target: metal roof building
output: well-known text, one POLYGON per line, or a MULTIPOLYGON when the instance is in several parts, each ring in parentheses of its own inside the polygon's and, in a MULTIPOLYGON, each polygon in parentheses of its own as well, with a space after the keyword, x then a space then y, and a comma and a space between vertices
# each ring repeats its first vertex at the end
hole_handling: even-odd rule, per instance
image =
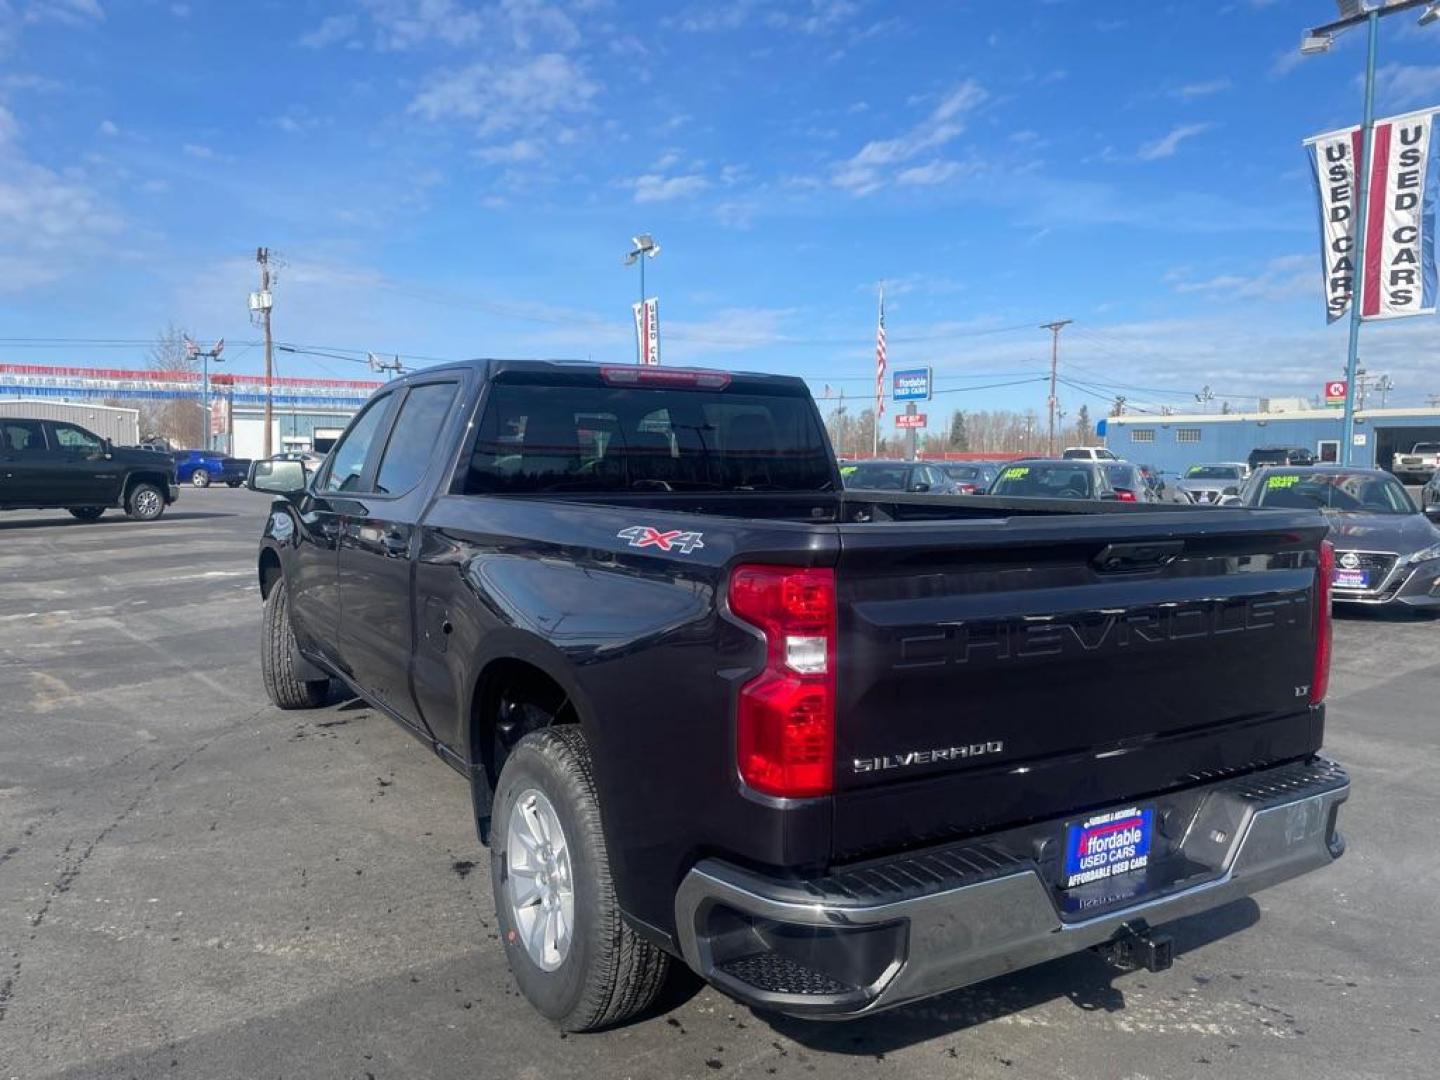
POLYGON ((15 418, 59 420, 76 424, 118 445, 135 445, 139 439, 139 414, 137 409, 107 406, 85 402, 79 403, 32 399, 0 399, 0 416, 15 418))
MULTIPOLYGON (((1124 459, 1151 465, 1169 475, 1182 474, 1190 465, 1208 462, 1245 461, 1254 448, 1276 446, 1308 449, 1321 460, 1338 461, 1343 419, 1339 409, 1312 410, 1285 412, 1110 417, 1103 421, 1107 448, 1124 459)), ((1351 459, 1353 464, 1389 468, 1393 454, 1409 450, 1416 441, 1440 441, 1440 408, 1375 408, 1357 412, 1351 459)))

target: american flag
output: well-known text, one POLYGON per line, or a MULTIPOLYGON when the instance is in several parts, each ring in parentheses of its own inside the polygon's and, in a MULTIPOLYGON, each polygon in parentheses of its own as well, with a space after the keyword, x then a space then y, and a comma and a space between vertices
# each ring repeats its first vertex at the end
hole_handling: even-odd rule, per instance
POLYGON ((876 374, 875 397, 876 402, 875 417, 875 428, 877 444, 880 422, 884 415, 884 385, 887 357, 886 350, 883 290, 883 284, 880 289, 876 347, 876 374))

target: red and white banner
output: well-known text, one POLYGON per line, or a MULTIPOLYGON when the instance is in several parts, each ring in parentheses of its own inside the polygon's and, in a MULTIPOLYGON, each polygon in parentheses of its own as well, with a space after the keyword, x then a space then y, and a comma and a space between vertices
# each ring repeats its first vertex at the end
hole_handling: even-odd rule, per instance
POLYGON ((635 322, 639 360, 642 365, 657 366, 660 362, 660 347, 658 323, 658 298, 650 298, 631 306, 635 322))
POLYGON ((1365 229, 1365 262, 1357 275, 1354 258, 1357 191, 1354 182, 1354 163, 1359 151, 1360 128, 1351 128, 1306 140, 1319 189, 1327 318, 1332 322, 1346 313, 1358 278, 1363 319, 1388 319, 1436 312, 1435 210, 1440 179, 1440 140, 1433 138, 1436 108, 1379 120, 1375 123, 1368 155, 1370 183, 1365 229))
POLYGON ((230 433, 230 398, 226 395, 222 394, 213 398, 210 405, 210 432, 213 437, 230 433))
POLYGON ((895 422, 896 427, 902 429, 924 429, 927 425, 927 413, 901 413, 896 415, 895 422))

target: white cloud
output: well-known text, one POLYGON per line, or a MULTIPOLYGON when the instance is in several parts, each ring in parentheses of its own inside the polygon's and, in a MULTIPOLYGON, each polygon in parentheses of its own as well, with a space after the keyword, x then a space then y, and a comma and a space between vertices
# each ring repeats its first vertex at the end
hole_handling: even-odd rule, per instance
POLYGON ((91 187, 79 168, 58 172, 30 161, 12 147, 0 147, 0 242, 5 268, 0 270, 0 291, 16 291, 58 280, 80 267, 91 265, 106 243, 124 228, 122 219, 103 204, 98 193, 91 187))
POLYGON ((15 138, 19 131, 19 126, 12 112, 2 104, 0 104, 0 146, 2 146, 15 138))
POLYGON ((1234 299, 1278 301, 1312 296, 1319 299, 1321 281, 1319 260, 1313 255, 1292 254, 1271 259, 1260 272, 1248 275, 1224 274, 1197 280, 1184 271, 1178 271, 1166 276, 1175 291, 1182 294, 1200 294, 1222 299, 1234 299))
POLYGON ((172 15, 177 18, 184 19, 189 17, 191 13, 191 6, 187 3, 172 3, 169 9, 172 15))
POLYGON ((1391 63, 1379 68, 1376 73, 1376 92, 1387 108, 1400 109, 1431 103, 1440 93, 1440 65, 1407 65, 1399 63, 1391 63))
POLYGON ((318 49, 349 41, 353 38, 357 28, 357 18, 352 14, 331 15, 323 19, 319 25, 299 38, 298 42, 302 47, 318 49))
POLYGON ((362 35, 360 18, 354 12, 328 16, 298 40, 303 47, 322 48, 341 44, 354 48, 367 41, 380 51, 406 51, 434 45, 455 48, 504 43, 523 52, 538 48, 567 50, 579 45, 582 36, 573 20, 560 6, 539 0, 502 0, 481 9, 459 0, 358 0, 369 30, 362 35))
POLYGON ((505 67, 485 61, 438 75, 412 101, 408 110, 434 122, 449 119, 475 120, 482 135, 520 129, 535 129, 559 116, 587 111, 600 89, 574 60, 558 53, 548 53, 505 67))
POLYGON ((1228 77, 1220 77, 1214 79, 1186 84, 1172 92, 1172 96, 1185 100, 1193 100, 1198 98, 1211 96, 1231 89, 1233 85, 1232 80, 1228 77))
POLYGON ((117 136, 120 132, 119 126, 109 119, 103 119, 98 126, 99 133, 105 136, 110 137, 117 136))
POLYGON ((659 174, 648 174, 637 177, 628 184, 634 189, 634 202, 645 203, 666 201, 698 194, 712 186, 711 181, 702 175, 692 174, 667 177, 659 174))
POLYGON ((906 168, 897 173, 895 179, 896 183, 901 185, 924 186, 943 184, 961 174, 973 171, 971 167, 952 160, 937 160, 921 166, 906 168))
POLYGON ((479 148, 473 153, 475 158, 485 164, 507 164, 511 165, 536 161, 544 155, 541 144, 534 139, 522 138, 508 143, 479 148))
POLYGON ((808 34, 820 34, 829 32, 846 23, 859 13, 861 7, 852 0, 810 0, 809 10, 798 13, 779 10, 770 12, 766 17, 766 24, 772 28, 793 30, 808 34))
POLYGON ((869 141, 857 153, 834 169, 832 183, 857 195, 865 195, 880 189, 890 182, 893 167, 951 142, 964 131, 963 116, 981 104, 987 97, 985 90, 974 79, 967 79, 947 93, 925 119, 897 138, 869 141))
POLYGON ((1202 122, 1175 126, 1164 136, 1141 147, 1136 155, 1141 161, 1152 161, 1173 156, 1183 142, 1213 128, 1214 123, 1202 122))
POLYGON ((201 144, 187 143, 182 146, 182 152, 187 156, 203 160, 212 160, 217 156, 215 151, 211 147, 201 144))
POLYGON ((74 26, 84 25, 104 21, 105 12, 98 0, 32 0, 20 7, 20 17, 26 22, 33 23, 52 21, 74 26))

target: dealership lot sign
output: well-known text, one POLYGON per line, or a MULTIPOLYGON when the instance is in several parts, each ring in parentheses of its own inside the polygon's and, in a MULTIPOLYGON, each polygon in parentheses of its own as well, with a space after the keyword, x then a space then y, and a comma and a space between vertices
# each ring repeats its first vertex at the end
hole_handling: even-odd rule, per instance
POLYGON ((1437 110, 1431 109, 1376 121, 1369 152, 1370 194, 1365 224, 1364 268, 1355 265, 1358 192, 1355 183, 1355 164, 1359 157, 1361 130, 1353 127, 1306 140, 1318 189, 1320 209, 1324 292, 1329 322, 1344 316, 1355 293, 1360 292, 1362 319, 1388 319, 1436 312, 1435 211, 1440 177, 1440 144, 1432 137, 1437 110))

